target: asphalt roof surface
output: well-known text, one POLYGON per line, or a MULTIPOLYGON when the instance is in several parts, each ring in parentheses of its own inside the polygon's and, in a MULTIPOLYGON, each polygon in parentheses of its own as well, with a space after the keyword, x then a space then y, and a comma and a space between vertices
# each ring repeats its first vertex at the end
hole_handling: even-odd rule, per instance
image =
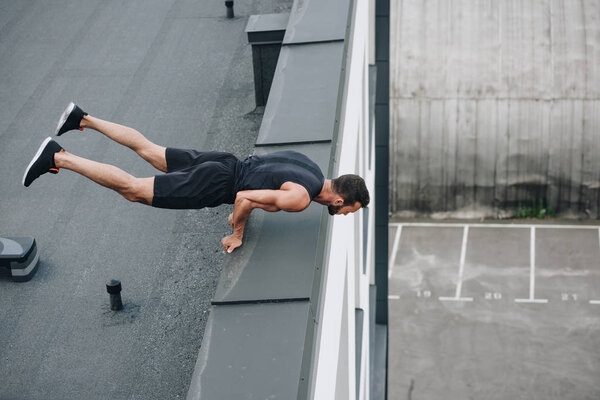
MULTIPOLYGON (((2 270, 0 279, 0 398, 21 399, 115 398, 140 399, 182 398, 187 393, 210 305, 225 258, 219 240, 230 232, 226 220, 230 206, 201 210, 160 210, 130 202, 70 171, 44 176, 27 188, 20 185, 23 172, 42 140, 53 133, 59 116, 69 101, 74 101, 90 114, 134 127, 159 144, 175 147, 230 151, 242 159, 252 153, 262 115, 254 106, 251 50, 243 31, 249 15, 289 11, 291 1, 268 0, 235 3, 236 19, 226 20, 224 2, 186 1, 41 1, 0 3, 0 165, 0 236, 35 236, 42 263, 31 282, 16 283, 2 270), (121 279, 125 309, 118 313, 110 311, 104 283, 110 279, 121 279)), ((93 131, 67 133, 56 140, 72 153, 102 162, 113 164, 138 177, 159 174, 134 153, 93 131)))

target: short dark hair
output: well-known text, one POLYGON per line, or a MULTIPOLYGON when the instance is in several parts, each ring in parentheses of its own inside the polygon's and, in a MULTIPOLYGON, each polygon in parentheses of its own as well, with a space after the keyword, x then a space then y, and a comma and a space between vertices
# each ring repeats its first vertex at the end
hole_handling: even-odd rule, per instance
POLYGON ((368 206, 370 199, 369 193, 363 178, 357 175, 351 174, 346 174, 332 180, 332 189, 345 200, 344 205, 354 205, 358 200, 363 208, 368 206))

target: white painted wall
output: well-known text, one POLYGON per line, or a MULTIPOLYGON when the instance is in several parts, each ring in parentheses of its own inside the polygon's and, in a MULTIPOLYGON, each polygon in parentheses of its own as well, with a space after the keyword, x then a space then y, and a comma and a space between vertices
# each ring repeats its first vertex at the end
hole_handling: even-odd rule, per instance
POLYGON ((355 307, 364 310, 360 383, 362 388, 358 400, 367 400, 369 395, 369 288, 374 262, 374 244, 373 240, 374 224, 374 142, 369 147, 368 92, 368 67, 371 48, 369 14, 372 0, 357 0, 352 38, 349 42, 346 85, 338 145, 337 176, 348 173, 361 175, 365 180, 371 194, 370 218, 367 227, 364 227, 362 210, 352 215, 334 217, 331 224, 327 260, 319 319, 315 378, 311 398, 333 400, 342 394, 351 400, 356 398, 355 333, 355 307), (363 229, 368 229, 370 233, 366 248, 363 247, 363 229), (367 253, 367 267, 363 274, 363 252, 367 253), (340 358, 348 361, 346 365, 339 365, 340 358), (346 379, 336 379, 342 375, 346 379), (344 311, 344 302, 348 305, 344 311), (340 351, 346 353, 340 357, 340 351), (369 148, 371 155, 369 163, 369 148))

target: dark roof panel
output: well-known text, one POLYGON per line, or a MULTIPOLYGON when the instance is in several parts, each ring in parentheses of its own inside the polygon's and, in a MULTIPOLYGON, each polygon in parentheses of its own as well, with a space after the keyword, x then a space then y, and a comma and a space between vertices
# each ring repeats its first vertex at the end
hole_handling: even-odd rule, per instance
POLYGON ((297 394, 307 320, 309 316, 309 302, 301 302, 213 306, 207 324, 206 331, 188 394, 188 400, 256 399, 294 399, 297 394))
MULTIPOLYGON (((215 304, 227 302, 256 301, 309 298, 311 293, 321 218, 325 209, 322 205, 314 203, 307 209, 298 213, 289 213, 285 212, 269 213, 258 209, 253 212, 246 227, 244 245, 233 253, 230 260, 224 267, 213 302, 215 304)), ((311 144, 257 148, 257 154, 264 154, 279 150, 295 150, 305 154, 319 165, 325 175, 329 165, 330 143, 311 144)))
POLYGON ((257 142, 257 146, 272 144, 306 142, 331 140, 334 129, 335 115, 342 62, 343 42, 331 42, 294 46, 283 46, 281 50, 257 142))
POLYGON ((289 13, 282 13, 280 14, 270 14, 252 15, 249 19, 245 31, 247 34, 248 40, 251 44, 264 43, 282 43, 289 17, 289 13))

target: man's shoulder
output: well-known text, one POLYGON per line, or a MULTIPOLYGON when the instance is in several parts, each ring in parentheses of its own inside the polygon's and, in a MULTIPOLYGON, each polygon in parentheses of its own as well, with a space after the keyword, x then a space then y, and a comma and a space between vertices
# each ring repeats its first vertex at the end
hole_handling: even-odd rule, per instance
POLYGON ((292 191, 300 193, 300 192, 309 194, 308 193, 308 191, 305 186, 296 182, 292 181, 286 181, 281 185, 280 190, 285 190, 292 191))
POLYGON ((290 181, 286 181, 281 185, 280 189, 289 193, 293 195, 297 202, 301 207, 302 209, 307 208, 311 201, 311 197, 308 189, 304 186, 298 183, 290 181))

